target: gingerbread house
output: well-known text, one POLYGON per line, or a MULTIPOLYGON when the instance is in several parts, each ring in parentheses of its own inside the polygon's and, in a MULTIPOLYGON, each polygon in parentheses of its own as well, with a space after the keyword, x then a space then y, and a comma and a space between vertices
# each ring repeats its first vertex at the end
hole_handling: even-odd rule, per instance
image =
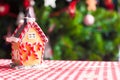
POLYGON ((25 16, 24 23, 20 24, 19 25, 17 29, 16 27, 16 29, 12 36, 8 38, 5 39, 9 42, 11 42, 12 46, 12 62, 17 65, 28 66, 36 65, 41 64, 43 60, 43 56, 45 45, 45 44, 48 40, 44 33, 37 23, 36 23, 34 18, 31 18, 27 16, 26 18, 25 16))

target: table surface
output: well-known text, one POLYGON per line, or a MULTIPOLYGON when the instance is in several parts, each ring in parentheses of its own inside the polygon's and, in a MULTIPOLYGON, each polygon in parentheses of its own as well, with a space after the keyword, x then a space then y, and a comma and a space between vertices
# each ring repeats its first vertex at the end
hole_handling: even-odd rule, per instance
POLYGON ((10 66, 11 60, 7 59, 0 59, 0 80, 120 80, 120 62, 111 62, 95 61, 67 61, 51 60, 44 60, 44 64, 48 65, 47 66, 46 68, 40 69, 14 69, 10 68, 10 66))

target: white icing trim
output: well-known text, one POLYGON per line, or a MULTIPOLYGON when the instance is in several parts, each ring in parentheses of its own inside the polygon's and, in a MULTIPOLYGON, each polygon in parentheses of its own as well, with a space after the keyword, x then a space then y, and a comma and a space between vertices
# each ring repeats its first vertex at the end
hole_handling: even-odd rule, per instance
POLYGON ((19 40, 20 39, 12 36, 11 37, 7 37, 6 40, 8 42, 18 42, 19 40))

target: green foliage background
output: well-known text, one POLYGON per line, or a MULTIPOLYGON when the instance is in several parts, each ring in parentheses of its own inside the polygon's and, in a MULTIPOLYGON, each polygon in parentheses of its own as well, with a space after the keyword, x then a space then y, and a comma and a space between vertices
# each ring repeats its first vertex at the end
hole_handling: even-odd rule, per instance
POLYGON ((93 12, 94 11, 87 11, 84 1, 79 3, 78 2, 74 18, 71 18, 70 15, 65 12, 61 13, 59 16, 55 16, 51 17, 48 15, 52 14, 55 10, 49 7, 43 7, 43 9, 41 11, 36 9, 36 12, 39 17, 38 22, 41 26, 45 26, 42 28, 46 31, 44 28, 49 27, 53 24, 55 25, 55 27, 52 33, 48 34, 50 37, 51 44, 53 49, 53 59, 62 60, 60 59, 67 60, 103 60, 107 61, 112 60, 117 60, 118 52, 118 46, 120 43, 120 15, 118 12, 114 11, 110 11, 103 9, 105 8, 97 7, 97 10, 93 12), (95 19, 95 23, 94 24, 90 26, 86 26, 83 22, 84 16, 88 14, 92 14, 93 15, 95 19))

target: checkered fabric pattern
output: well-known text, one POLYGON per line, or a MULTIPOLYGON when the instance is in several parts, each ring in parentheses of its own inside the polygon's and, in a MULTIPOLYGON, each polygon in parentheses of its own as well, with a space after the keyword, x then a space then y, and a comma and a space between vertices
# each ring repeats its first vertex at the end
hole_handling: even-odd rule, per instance
POLYGON ((40 69, 14 69, 10 68, 9 64, 11 63, 11 60, 5 59, 0 59, 0 80, 120 80, 120 62, 106 62, 100 61, 102 62, 98 61, 61 61, 49 60, 45 60, 44 62, 47 66, 46 68, 40 69))

